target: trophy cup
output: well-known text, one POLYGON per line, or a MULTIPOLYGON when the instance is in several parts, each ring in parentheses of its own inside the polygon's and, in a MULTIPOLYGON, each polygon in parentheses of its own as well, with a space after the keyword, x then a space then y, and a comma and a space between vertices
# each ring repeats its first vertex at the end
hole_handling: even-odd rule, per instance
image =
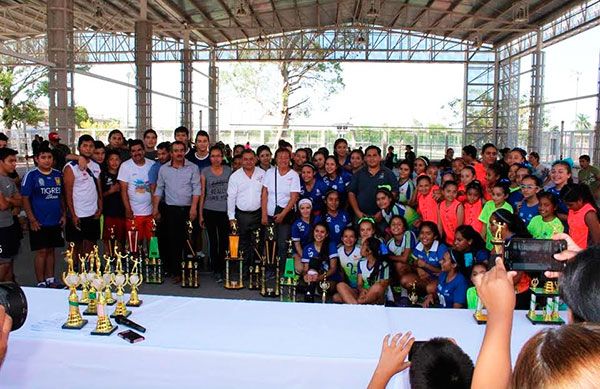
POLYGON ((324 272, 323 279, 319 284, 322 290, 322 303, 325 304, 327 299, 327 293, 331 285, 331 284, 327 279, 327 274, 325 273, 324 272))
POLYGON ((248 290, 259 290, 261 286, 261 265, 262 257, 260 247, 261 242, 260 233, 260 228, 254 231, 253 253, 249 256, 248 260, 250 261, 249 266, 249 271, 248 290))
POLYGON ((148 247, 148 255, 145 259, 145 282, 149 284, 163 284, 162 269, 162 262, 160 257, 158 244, 158 240, 156 236, 156 223, 154 219, 152 221, 152 235, 149 242, 148 247))
POLYGON ((126 317, 130 315, 131 311, 127 310, 124 300, 124 288, 127 282, 127 276, 123 273, 122 260, 124 256, 123 256, 117 249, 115 253, 116 257, 116 261, 115 272, 111 274, 111 284, 116 286, 117 304, 115 310, 111 316, 112 317, 121 316, 126 317))
POLYGON ((100 275, 98 246, 94 245, 93 253, 89 254, 89 267, 87 272, 86 277, 89 287, 89 300, 87 309, 83 313, 83 315, 97 315, 97 304, 98 294, 102 294, 103 290, 96 289, 93 283, 94 279, 100 275), (94 264, 96 266, 96 270, 94 273, 94 264))
POLYGON ((277 297, 280 295, 279 274, 279 260, 277 256, 277 247, 274 235, 274 224, 269 224, 266 229, 266 237, 264 253, 261 262, 261 269, 262 277, 260 294, 264 297, 277 297))
POLYGON ((143 280, 143 276, 138 273, 138 268, 140 264, 140 259, 132 259, 133 265, 131 272, 127 277, 127 284, 131 286, 130 298, 126 305, 128 306, 139 307, 143 301, 139 299, 138 294, 138 287, 142 284, 143 280))
POLYGON ((181 264, 182 275, 181 276, 181 288, 199 288, 198 267, 198 260, 195 254, 192 243, 192 237, 193 227, 192 223, 189 219, 187 222, 187 233, 186 246, 185 250, 187 253, 181 264))
POLYGON ((86 262, 88 257, 91 254, 87 253, 82 257, 80 254, 78 255, 80 264, 79 269, 79 276, 80 282, 82 289, 82 294, 78 304, 82 305, 87 305, 90 301, 89 290, 88 286, 89 284, 87 278, 86 262))
POLYGON ((114 260, 108 255, 104 255, 105 264, 104 271, 102 275, 104 281, 105 287, 104 292, 106 305, 112 306, 116 303, 116 299, 112 296, 112 285, 111 281, 113 277, 112 269, 111 268, 111 264, 114 260))
POLYGON ((237 221, 233 220, 231 223, 231 233, 229 236, 229 248, 226 252, 225 265, 225 278, 224 287, 227 289, 240 289, 244 288, 243 281, 243 252, 239 248, 239 243, 240 237, 238 231, 237 221))
POLYGON ((79 301, 76 289, 80 282, 79 274, 75 272, 74 267, 73 257, 74 243, 70 242, 70 247, 65 253, 65 258, 67 262, 67 272, 63 272, 62 277, 63 283, 68 286, 70 292, 68 300, 69 302, 69 312, 67 320, 62 326, 63 329, 81 329, 89 322, 82 318, 79 308, 79 301))
POLYGON ((299 278, 295 271, 295 268, 293 254, 293 244, 291 240, 288 240, 288 255, 286 259, 286 262, 283 275, 280 279, 281 292, 280 297, 280 301, 285 302, 296 302, 296 295, 299 278))
MULTIPOLYGON (((93 335, 100 335, 107 336, 113 333, 118 327, 118 326, 112 324, 109 317, 106 312, 106 304, 104 294, 100 292, 99 294, 97 306, 97 323, 95 329, 90 333, 93 335)), ((105 286, 104 278, 100 274, 97 277, 93 279, 92 284, 95 289, 99 291, 103 290, 105 286)))
POLYGON ((529 310, 526 315, 527 319, 533 324, 558 325, 564 324, 564 322, 560 316, 558 310, 560 304, 559 291, 556 283, 548 280, 541 289, 539 286, 539 280, 535 278, 531 280, 530 287, 531 297, 529 310), (536 311, 536 304, 538 297, 546 297, 546 305, 539 315, 536 311))

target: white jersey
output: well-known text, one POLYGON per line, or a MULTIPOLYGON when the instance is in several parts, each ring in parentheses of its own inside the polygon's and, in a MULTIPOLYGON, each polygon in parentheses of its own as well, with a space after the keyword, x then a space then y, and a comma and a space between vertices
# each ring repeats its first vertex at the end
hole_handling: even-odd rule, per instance
POLYGON ((95 214, 98 209, 98 194, 97 185, 95 181, 100 175, 100 166, 95 162, 89 159, 87 169, 83 171, 80 170, 77 161, 71 161, 65 165, 64 169, 71 169, 74 175, 73 194, 73 205, 76 216, 80 218, 92 216, 95 214), (89 173, 93 174, 92 178, 89 173))
POLYGON ((356 245, 350 253, 346 253, 344 245, 340 245, 337 252, 338 253, 339 261, 340 266, 346 275, 346 279, 351 287, 356 288, 357 286, 358 263, 361 259, 360 246, 356 245))

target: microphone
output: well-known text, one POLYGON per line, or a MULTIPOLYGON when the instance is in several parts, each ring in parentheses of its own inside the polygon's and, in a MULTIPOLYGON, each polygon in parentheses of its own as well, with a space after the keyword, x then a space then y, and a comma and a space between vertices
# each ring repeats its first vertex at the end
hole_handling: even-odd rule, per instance
POLYGON ((146 332, 146 328, 121 315, 119 315, 115 317, 115 321, 119 324, 129 327, 138 331, 144 333, 146 332))

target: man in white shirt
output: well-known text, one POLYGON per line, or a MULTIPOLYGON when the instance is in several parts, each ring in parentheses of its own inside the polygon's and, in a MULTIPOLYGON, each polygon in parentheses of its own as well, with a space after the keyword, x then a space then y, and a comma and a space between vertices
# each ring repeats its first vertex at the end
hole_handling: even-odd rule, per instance
POLYGON ((245 149, 242 153, 242 168, 234 172, 230 177, 228 184, 228 188, 227 211, 230 224, 237 219, 239 229, 240 239, 240 247, 244 252, 245 266, 248 267, 250 258, 252 258, 252 246, 253 232, 261 227, 261 196, 263 179, 265 172, 261 169, 256 167, 256 156, 253 150, 249 149, 245 149))
POLYGON ((99 218, 102 212, 102 198, 99 179, 100 173, 100 166, 91 159, 94 149, 94 139, 89 135, 85 134, 78 139, 78 153, 86 159, 87 166, 84 170, 80 169, 77 161, 71 161, 65 165, 63 173, 64 174, 65 196, 69 214, 65 231, 66 240, 75 243, 75 259, 78 254, 90 253, 100 236, 100 227, 99 218))
POLYGON ((118 178, 121 188, 120 192, 125 210, 125 215, 127 222, 127 229, 130 230, 134 224, 138 232, 138 240, 140 243, 149 242, 152 235, 152 196, 149 175, 153 162, 145 157, 145 150, 142 140, 137 139, 130 142, 129 147, 131 158, 121 164, 119 169, 118 178))

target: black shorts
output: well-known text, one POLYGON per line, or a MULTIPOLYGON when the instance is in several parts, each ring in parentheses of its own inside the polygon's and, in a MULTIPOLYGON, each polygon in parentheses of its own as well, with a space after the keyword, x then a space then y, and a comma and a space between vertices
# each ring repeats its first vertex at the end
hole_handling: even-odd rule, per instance
POLYGON ((100 220, 90 216, 91 217, 79 218, 80 225, 78 230, 74 225, 71 218, 68 219, 65 231, 65 239, 69 242, 73 242, 78 243, 84 241, 96 242, 100 237, 100 220))
POLYGON ((61 225, 56 226, 42 226, 40 230, 36 231, 30 230, 29 235, 30 247, 31 251, 36 251, 42 249, 62 247, 64 246, 64 242, 61 225))
POLYGON ((22 231, 19 223, 14 223, 10 226, 6 227, 0 227, 0 258, 8 259, 13 257, 17 255, 20 247, 20 243, 22 231))

